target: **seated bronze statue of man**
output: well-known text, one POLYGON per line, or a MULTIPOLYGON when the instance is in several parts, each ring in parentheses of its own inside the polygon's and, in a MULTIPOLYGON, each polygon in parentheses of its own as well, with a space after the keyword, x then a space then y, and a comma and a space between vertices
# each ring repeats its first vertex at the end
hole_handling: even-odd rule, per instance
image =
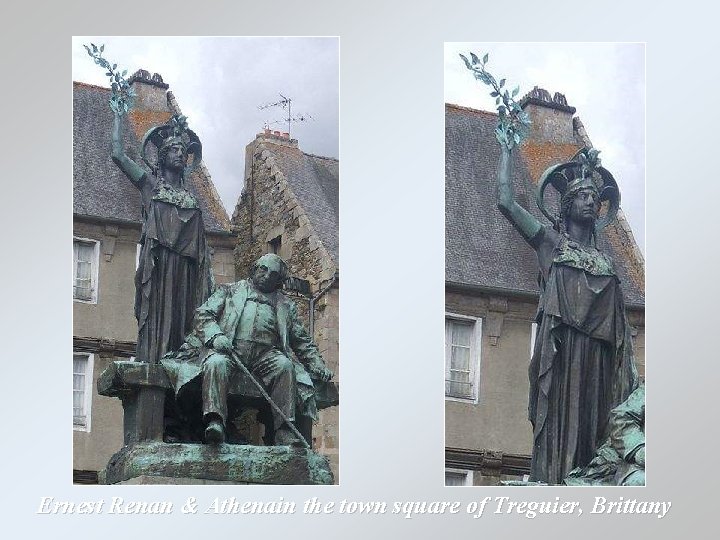
POLYGON ((296 306, 280 289, 288 276, 288 266, 278 255, 266 254, 255 262, 249 279, 219 286, 196 312, 193 330, 179 351, 166 355, 162 363, 175 389, 177 402, 182 407, 186 388, 200 384, 204 441, 210 444, 225 443, 228 418, 228 396, 234 380, 238 377, 252 378, 272 406, 272 424, 274 445, 288 445, 299 441, 299 432, 295 427, 296 415, 317 420, 314 383, 329 381, 334 374, 326 366, 317 348, 299 319, 296 306))

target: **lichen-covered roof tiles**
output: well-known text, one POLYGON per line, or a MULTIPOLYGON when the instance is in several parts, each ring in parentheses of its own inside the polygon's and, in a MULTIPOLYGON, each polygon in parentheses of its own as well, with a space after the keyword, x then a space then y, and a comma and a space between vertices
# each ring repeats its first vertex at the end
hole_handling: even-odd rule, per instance
MULTIPOLYGON (((117 220, 122 222, 141 223, 141 203, 138 191, 111 160, 111 138, 112 112, 108 103, 110 89, 76 82, 73 86, 73 210, 75 215, 101 219, 117 220)), ((211 233, 230 233, 229 219, 216 193, 206 169, 202 166, 189 178, 188 187, 197 197, 200 203, 206 230, 211 233)), ((140 137, 136 134, 146 128, 140 125, 147 117, 134 113, 123 117, 125 150, 131 158, 140 163, 139 151, 140 137)), ((166 121, 170 112, 152 114, 153 124, 166 121)))
MULTIPOLYGON (((518 293, 535 294, 539 292, 537 281, 538 273, 537 260, 534 252, 497 208, 496 173, 500 150, 494 135, 497 119, 495 114, 447 104, 446 109, 445 142, 446 164, 446 283, 451 284, 518 293)), ((525 145, 520 152, 513 152, 513 181, 518 203, 546 224, 535 202, 535 182, 547 166, 570 159, 582 144, 578 139, 578 145, 525 145)), ((630 233, 618 222, 605 229, 599 240, 599 247, 611 254, 620 279, 627 304, 639 306, 644 305, 644 263, 638 256, 630 233)))

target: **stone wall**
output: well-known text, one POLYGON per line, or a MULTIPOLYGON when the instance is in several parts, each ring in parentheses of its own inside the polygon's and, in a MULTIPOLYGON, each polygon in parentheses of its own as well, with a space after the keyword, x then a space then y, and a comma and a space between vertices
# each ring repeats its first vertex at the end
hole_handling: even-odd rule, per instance
POLYGON ((259 135, 246 149, 246 175, 244 188, 232 219, 233 228, 238 233, 238 246, 236 250, 236 260, 237 274, 243 277, 248 276, 252 263, 265 253, 276 252, 288 263, 291 275, 310 281, 312 290, 316 292, 330 281, 338 268, 328 252, 313 232, 312 225, 287 182, 283 173, 275 164, 272 158, 273 147, 279 145, 297 148, 297 141, 259 135))
POLYGON ((565 110, 560 110, 541 105, 530 104, 525 107, 526 112, 530 114, 532 121, 530 129, 530 140, 535 142, 550 141, 556 144, 575 144, 575 138, 573 128, 573 114, 565 110))

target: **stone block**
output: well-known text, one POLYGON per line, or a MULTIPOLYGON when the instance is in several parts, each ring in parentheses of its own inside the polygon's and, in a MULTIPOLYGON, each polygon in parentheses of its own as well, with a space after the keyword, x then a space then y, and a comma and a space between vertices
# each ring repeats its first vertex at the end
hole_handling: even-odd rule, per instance
POLYGON ((210 483, 303 485, 314 484, 333 484, 333 478, 328 458, 305 448, 290 446, 256 446, 223 444, 217 445, 195 444, 171 444, 159 442, 144 442, 125 446, 111 458, 106 468, 100 475, 100 484, 132 483, 166 483, 149 479, 172 479, 169 483, 210 483))

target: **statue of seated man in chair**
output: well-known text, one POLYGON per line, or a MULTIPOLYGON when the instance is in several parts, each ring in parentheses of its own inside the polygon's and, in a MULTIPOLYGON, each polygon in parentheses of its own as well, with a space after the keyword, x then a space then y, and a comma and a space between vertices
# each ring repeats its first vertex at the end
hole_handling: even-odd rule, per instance
POLYGON ((236 388, 243 387, 271 406, 267 417, 265 441, 276 445, 307 444, 312 420, 317 420, 316 394, 334 375, 325 364, 315 344, 299 319, 296 306, 280 289, 288 276, 288 266, 278 255, 266 254, 255 262, 249 279, 219 286, 206 302, 197 309, 192 331, 178 351, 167 354, 161 361, 176 393, 177 414, 186 419, 194 417, 200 424, 204 443, 219 444, 226 441, 229 427, 229 397, 233 397, 236 388))

